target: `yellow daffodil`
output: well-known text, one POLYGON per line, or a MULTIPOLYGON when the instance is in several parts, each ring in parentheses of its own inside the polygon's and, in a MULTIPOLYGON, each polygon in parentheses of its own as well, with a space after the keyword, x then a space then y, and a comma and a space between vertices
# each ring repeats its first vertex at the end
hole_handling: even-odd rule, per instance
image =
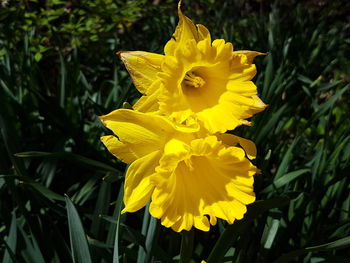
POLYGON ((251 124, 246 119, 263 110, 266 106, 257 96, 257 88, 251 80, 257 72, 253 60, 255 56, 263 54, 255 51, 234 51, 232 44, 221 39, 212 40, 208 29, 202 25, 194 25, 190 19, 183 14, 178 6, 179 23, 173 36, 165 46, 163 55, 139 51, 121 52, 119 54, 130 74, 136 87, 143 95, 133 108, 142 112, 153 112, 165 116, 179 124, 186 125, 191 125, 196 122, 210 133, 223 132, 233 129, 242 124, 251 124))
POLYGON ((258 171, 247 157, 254 158, 256 154, 254 142, 229 134, 212 135, 203 137, 199 135, 197 128, 177 126, 166 117, 154 114, 148 114, 126 109, 118 109, 100 118, 104 124, 113 131, 115 135, 103 136, 101 140, 112 154, 130 165, 126 173, 124 201, 125 207, 122 212, 133 212, 139 210, 151 201, 149 210, 152 216, 159 218, 164 226, 169 227, 176 231, 189 230, 194 227, 207 232, 211 225, 215 225, 218 217, 231 224, 237 219, 241 219, 246 211, 246 205, 255 201, 255 196, 253 190, 254 174, 258 171))

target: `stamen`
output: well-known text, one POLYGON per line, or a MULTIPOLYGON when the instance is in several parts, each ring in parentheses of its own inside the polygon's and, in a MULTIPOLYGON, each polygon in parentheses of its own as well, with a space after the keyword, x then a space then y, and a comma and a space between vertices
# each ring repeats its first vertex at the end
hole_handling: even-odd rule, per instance
POLYGON ((205 81, 200 77, 194 74, 194 73, 190 71, 188 72, 187 72, 184 78, 183 82, 186 86, 190 86, 195 88, 199 88, 205 85, 205 81))

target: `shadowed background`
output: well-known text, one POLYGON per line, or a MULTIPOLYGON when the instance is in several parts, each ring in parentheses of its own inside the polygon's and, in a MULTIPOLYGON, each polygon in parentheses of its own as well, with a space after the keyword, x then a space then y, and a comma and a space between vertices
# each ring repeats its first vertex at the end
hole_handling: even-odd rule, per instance
MULTIPOLYGON (((90 0, 84 1, 38 0, 2 1, 0 6, 0 262, 50 262, 54 263, 85 262, 176 262, 179 257, 181 235, 163 227, 143 210, 133 214, 119 215, 122 204, 122 187, 125 165, 108 153, 98 139, 108 132, 96 117, 123 106, 124 101, 133 104, 140 95, 132 85, 131 80, 115 52, 125 50, 140 50, 160 53, 177 25, 177 1, 162 1, 90 0)), ((270 53, 255 59, 258 70, 255 80, 262 100, 270 106, 253 118, 254 127, 240 127, 232 133, 254 140, 258 148, 258 158, 255 163, 263 172, 256 177, 255 190, 258 200, 266 200, 253 205, 245 219, 227 228, 225 223, 221 222, 209 232, 194 231, 193 263, 208 258, 213 262, 350 262, 350 253, 345 247, 350 246, 350 197, 349 193, 350 139, 349 103, 350 55, 350 4, 343 1, 208 1, 184 1, 182 11, 195 22, 206 25, 214 38, 222 38, 233 43, 236 50, 247 49, 270 53)))

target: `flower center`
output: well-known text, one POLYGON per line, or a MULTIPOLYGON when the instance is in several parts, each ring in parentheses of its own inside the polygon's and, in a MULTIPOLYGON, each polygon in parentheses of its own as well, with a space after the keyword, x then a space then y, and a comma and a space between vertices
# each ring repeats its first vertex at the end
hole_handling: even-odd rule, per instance
POLYGON ((199 76, 194 73, 195 72, 190 71, 188 72, 187 72, 183 80, 183 83, 188 87, 200 88, 205 85, 205 81, 199 76))

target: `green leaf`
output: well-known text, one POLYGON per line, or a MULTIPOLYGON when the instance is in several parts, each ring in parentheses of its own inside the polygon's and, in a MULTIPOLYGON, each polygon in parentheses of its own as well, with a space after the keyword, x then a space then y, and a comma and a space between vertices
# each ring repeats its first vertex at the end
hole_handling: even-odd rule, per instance
POLYGON ((320 84, 320 87, 317 89, 320 91, 326 91, 330 89, 335 87, 343 81, 336 81, 332 82, 323 84, 320 84))
POLYGON ((265 122, 262 128, 262 129, 257 132, 256 142, 257 144, 263 140, 269 134, 271 134, 271 131, 275 129, 276 124, 280 119, 281 115, 283 114, 286 109, 288 105, 286 104, 285 104, 279 108, 270 118, 266 124, 265 122))
POLYGON ((273 59, 272 55, 270 53, 266 58, 267 63, 265 72, 264 77, 264 81, 263 85, 262 94, 261 96, 263 100, 265 100, 269 98, 272 92, 270 89, 270 84, 272 80, 274 72, 273 59))
POLYGON ((123 184, 121 184, 117 199, 115 212, 116 218, 117 223, 115 229, 115 235, 113 253, 113 263, 119 263, 119 247, 120 233, 121 217, 122 217, 121 213, 123 206, 123 199, 124 191, 123 184))
POLYGON ((276 236, 280 223, 280 219, 277 219, 269 217, 265 226, 264 232, 262 240, 263 247, 266 249, 270 249, 276 236))
POLYGON ((298 76, 298 80, 299 80, 304 83, 307 84, 311 84, 313 81, 307 77, 303 75, 299 74, 298 76))
POLYGON ((299 140, 299 137, 296 137, 293 142, 289 147, 287 151, 283 157, 282 161, 279 166, 275 176, 274 179, 275 180, 279 179, 282 175, 286 173, 288 169, 289 163, 292 158, 293 154, 292 152, 294 148, 297 144, 299 140))
POLYGON ((247 212, 242 220, 235 221, 232 225, 228 225, 217 241, 208 258, 207 263, 212 263, 221 262, 226 253, 231 246, 232 242, 247 229, 254 219, 266 211, 273 208, 283 207, 289 203, 290 199, 286 197, 277 197, 272 199, 261 201, 257 201, 247 207, 247 212))
POLYGON ((349 84, 344 87, 336 92, 325 104, 321 106, 319 110, 314 113, 311 117, 310 121, 311 123, 315 121, 317 119, 321 117, 329 110, 333 107, 336 102, 344 93, 344 92, 348 90, 350 86, 350 84, 349 84))
POLYGON ((123 239, 127 240, 132 243, 138 245, 144 249, 145 249, 145 240, 146 240, 145 236, 140 233, 136 230, 130 227, 125 224, 120 224, 120 225, 123 229, 123 239))
POLYGON ((104 229, 104 223, 105 223, 100 217, 101 214, 107 214, 109 206, 111 193, 111 184, 109 184, 103 181, 100 185, 100 189, 99 190, 95 207, 92 219, 91 230, 91 232, 95 238, 102 238, 102 233, 104 229))
POLYGON ((96 187, 97 182, 101 179, 98 177, 93 177, 87 181, 80 189, 80 190, 75 193, 72 197, 71 200, 75 203, 79 205, 81 205, 93 194, 96 187))
POLYGON ((331 251, 339 249, 342 249, 350 246, 350 236, 344 238, 328 243, 316 246, 308 247, 293 251, 283 255, 273 262, 274 263, 284 263, 289 261, 296 257, 306 253, 312 252, 327 251, 331 251))
POLYGON ((30 262, 41 263, 45 263, 45 261, 41 251, 33 234, 33 233, 28 234, 24 232, 22 226, 18 225, 20 232, 21 233, 26 245, 26 248, 22 253, 26 259, 26 260, 30 262))
POLYGON ((84 230, 78 213, 75 207, 69 198, 66 195, 65 197, 67 213, 69 228, 70 241, 71 245, 72 257, 73 263, 92 263, 89 249, 88 244, 84 230))
POLYGON ((67 152, 57 152, 51 153, 45 152, 31 151, 27 151, 29 152, 24 152, 16 153, 15 156, 18 157, 26 158, 37 157, 42 157, 61 158, 68 161, 69 161, 73 163, 79 163, 86 166, 93 168, 98 168, 106 171, 119 172, 117 169, 106 164, 83 156, 67 152))
POLYGON ((264 194, 267 193, 268 193, 274 190, 275 189, 281 188, 283 186, 291 182, 296 179, 300 176, 308 172, 310 172, 310 169, 299 169, 301 170, 294 171, 286 174, 276 180, 272 183, 273 184, 268 186, 260 192, 264 194))
POLYGON ((194 232, 193 228, 192 230, 188 231, 182 231, 181 235, 182 235, 181 247, 180 256, 180 263, 186 263, 191 261, 193 248, 194 232))
POLYGON ((5 245, 6 251, 4 255, 3 263, 20 263, 16 258, 15 254, 14 253, 10 247, 7 243, 5 239, 3 243, 5 245), (10 257, 6 257, 5 259, 5 255, 7 255, 10 257), (9 254, 6 254, 7 253, 9 254))
POLYGON ((60 79, 59 77, 60 88, 59 99, 60 105, 63 109, 64 108, 65 102, 65 96, 66 90, 65 90, 67 74, 65 63, 65 62, 61 53, 59 54, 60 60, 60 79))
POLYGON ((45 196, 47 198, 51 200, 56 200, 63 201, 65 200, 64 197, 52 191, 46 187, 40 184, 41 183, 31 182, 27 182, 24 184, 29 185, 32 187, 41 194, 45 196))
POLYGON ((119 178, 120 180, 120 176, 118 176, 114 173, 109 172, 103 177, 103 181, 104 181, 108 183, 112 183, 118 181, 119 178))
MULTIPOLYGON (((145 255, 141 258, 145 261, 140 261, 143 262, 149 262, 152 256, 153 249, 155 244, 157 233, 158 235, 158 228, 157 219, 152 217, 151 216, 149 223, 148 230, 146 235, 145 248, 145 254, 142 255, 145 255)), ((149 213, 148 210, 145 210, 145 212, 149 213)))
POLYGON ((13 210, 12 215, 11 223, 9 233, 7 237, 4 241, 6 244, 7 249, 5 251, 2 263, 12 263, 13 261, 13 257, 15 253, 16 249, 17 239, 17 221, 15 212, 13 210), (13 256, 11 255, 12 253, 13 255, 13 256))
MULTIPOLYGON (((150 219, 150 213, 148 212, 149 210, 149 206, 150 204, 148 203, 145 208, 144 211, 143 219, 142 224, 141 234, 145 236, 147 235, 150 219)), ((137 263, 141 263, 144 261, 145 255, 145 248, 141 246, 140 246, 138 250, 138 254, 137 263)))
POLYGON ((0 101, 2 102, 0 114, 0 134, 2 138, 7 151, 9 157, 18 175, 25 176, 27 175, 27 170, 24 161, 15 157, 14 154, 20 150, 20 146, 21 142, 20 138, 15 129, 13 121, 10 120, 12 113, 11 109, 6 109, 8 106, 2 96, 2 92, 0 92, 0 101))

